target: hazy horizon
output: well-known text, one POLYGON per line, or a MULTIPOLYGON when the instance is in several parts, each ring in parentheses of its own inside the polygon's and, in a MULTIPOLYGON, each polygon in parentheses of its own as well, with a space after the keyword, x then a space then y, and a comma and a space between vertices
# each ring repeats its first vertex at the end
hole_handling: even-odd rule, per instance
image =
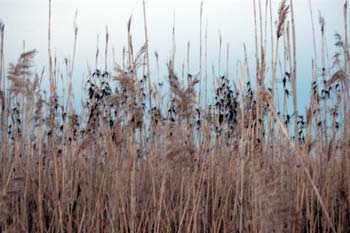
MULTIPOLYGON (((52 51, 57 57, 62 71, 64 58, 71 58, 73 51, 74 30, 73 26, 74 16, 77 10, 78 37, 74 73, 74 85, 77 94, 81 88, 81 79, 86 76, 88 63, 93 69, 95 59, 97 36, 99 34, 100 62, 100 67, 104 67, 103 53, 105 46, 105 28, 108 27, 109 35, 109 63, 112 63, 112 47, 115 51, 115 57, 118 64, 122 64, 122 49, 127 43, 127 22, 131 15, 133 19, 132 30, 134 45, 136 51, 144 42, 142 0, 120 1, 103 0, 98 3, 91 0, 64 0, 58 1, 52 0, 52 51)), ((199 69, 199 24, 200 0, 192 1, 148 0, 146 4, 151 66, 155 69, 155 50, 159 54, 161 69, 161 76, 166 79, 166 67, 171 51, 173 21, 175 15, 176 39, 176 71, 181 75, 181 67, 186 60, 187 42, 191 42, 190 57, 191 64, 190 73, 197 73, 199 69)), ((211 66, 218 67, 219 31, 222 35, 223 42, 222 53, 222 71, 226 66, 226 45, 230 46, 229 74, 235 78, 237 62, 244 58, 243 43, 247 46, 250 70, 255 70, 254 56, 255 52, 254 35, 254 20, 253 1, 239 0, 232 1, 218 0, 205 0, 203 8, 203 38, 206 25, 208 19, 208 72, 211 77, 211 66)), ((29 1, 17 0, 3 0, 0 10, 0 18, 5 25, 5 63, 15 62, 23 49, 23 40, 27 49, 37 49, 38 53, 35 60, 39 71, 47 62, 48 1, 34 0, 29 1)), ((312 73, 311 65, 313 48, 311 24, 308 1, 296 0, 294 5, 296 24, 298 64, 297 84, 299 93, 298 97, 299 101, 305 101, 303 94, 309 93, 312 73)), ((326 28, 325 33, 328 42, 329 56, 333 56, 335 50, 334 37, 335 32, 343 33, 343 21, 342 10, 344 1, 340 0, 331 1, 323 0, 313 0, 312 5, 316 35, 317 47, 320 43, 320 33, 318 21, 320 11, 326 20, 326 28)), ((273 17, 277 19, 277 12, 280 1, 273 0, 273 17)), ((151 73, 155 76, 156 70, 152 69, 151 73)), ((263 9, 266 1, 261 1, 263 9)), ((271 29, 268 24, 268 37, 271 29)), ((269 37, 267 45, 269 50, 269 37)))

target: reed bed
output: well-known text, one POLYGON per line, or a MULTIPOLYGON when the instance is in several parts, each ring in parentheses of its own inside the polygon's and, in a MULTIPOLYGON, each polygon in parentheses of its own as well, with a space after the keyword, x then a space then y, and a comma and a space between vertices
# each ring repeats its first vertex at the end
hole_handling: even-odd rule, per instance
MULTIPOLYGON (((82 100, 82 106, 75 106, 72 83, 78 28, 76 24, 73 57, 66 61, 66 73, 61 74, 51 54, 51 26, 49 22, 48 68, 39 73, 33 71, 32 67, 35 57, 35 50, 22 52, 16 64, 3 65, 4 25, 0 24, 0 100, 1 104, 0 133, 0 232, 241 232, 350 232, 350 148, 349 73, 350 61, 347 28, 347 0, 344 5, 344 33, 336 35, 335 44, 339 52, 334 57, 334 64, 327 64, 326 42, 324 32, 324 19, 320 16, 321 38, 314 37, 313 75, 310 79, 310 104, 306 111, 299 111, 297 100, 297 57, 294 20, 293 1, 282 0, 278 8, 267 0, 265 9, 260 0, 254 0, 255 40, 254 73, 249 67, 247 53, 237 67, 237 76, 229 77, 229 71, 207 74, 207 28, 203 38, 203 2, 200 6, 200 66, 198 75, 177 73, 174 69, 175 38, 173 44, 173 57, 167 64, 169 89, 167 97, 163 98, 163 83, 151 76, 146 18, 146 7, 144 2, 145 44, 138 50, 133 49, 131 19, 128 24, 128 44, 123 53, 123 65, 107 70, 107 48, 105 52, 106 68, 91 71, 84 85, 86 94, 82 100), (62 77, 68 82, 67 95, 63 97, 58 86, 62 77), (49 91, 45 92, 41 84, 43 79, 50 79, 49 91), (275 7, 279 15, 275 29, 272 15, 275 7), (322 51, 316 51, 316 41, 320 39, 322 51), (283 93, 281 100, 278 93, 282 87, 283 93), (267 61, 267 52, 272 60, 267 61), (83 109, 79 115, 77 108, 83 109), (212 93, 207 89, 212 86, 212 93)), ((106 49, 110 37, 106 28, 106 49)), ((100 54, 97 47, 96 60, 100 54)), ((220 58, 222 45, 220 36, 220 58)))

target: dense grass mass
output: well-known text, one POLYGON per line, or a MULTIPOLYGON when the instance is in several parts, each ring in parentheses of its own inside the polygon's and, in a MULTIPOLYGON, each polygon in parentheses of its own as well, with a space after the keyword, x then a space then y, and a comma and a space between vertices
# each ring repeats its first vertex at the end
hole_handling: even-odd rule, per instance
MULTIPOLYGON (((250 71, 246 56, 237 68, 237 77, 229 77, 223 70, 208 76, 206 34, 202 32, 202 10, 200 28, 200 67, 197 76, 174 70, 174 58, 168 62, 169 90, 163 90, 163 83, 150 76, 149 52, 147 35, 146 12, 144 6, 145 32, 145 44, 138 52, 134 52, 130 19, 128 27, 128 44, 124 52, 123 65, 116 65, 113 72, 95 68, 85 82, 86 93, 81 102, 83 106, 75 106, 72 84, 75 50, 71 60, 66 59, 66 69, 60 69, 51 54, 50 35, 51 27, 49 22, 49 65, 40 73, 32 72, 35 50, 22 53, 16 64, 3 65, 4 25, 0 24, 0 134, 1 138, 0 177, 0 232, 267 232, 350 232, 350 113, 349 109, 350 97, 349 75, 350 59, 347 29, 347 0, 344 5, 344 34, 336 34, 336 43, 339 53, 335 54, 332 64, 328 64, 326 41, 324 37, 324 19, 320 15, 319 26, 314 25, 313 30, 321 30, 321 44, 314 47, 313 75, 310 79, 310 104, 305 113, 298 111, 296 83, 297 57, 294 22, 293 1, 281 0, 278 12, 279 17, 275 26, 269 0, 264 10, 255 1, 255 72, 250 71), (64 79, 69 85, 62 90, 58 87, 64 79), (42 79, 49 79, 49 87, 42 87, 42 79), (283 90, 283 96, 277 95, 278 89, 283 90), (165 99, 161 97, 164 92, 168 93, 165 99), (267 53, 272 61, 266 61, 267 53)), ((75 39, 79 35, 75 27, 75 39)))

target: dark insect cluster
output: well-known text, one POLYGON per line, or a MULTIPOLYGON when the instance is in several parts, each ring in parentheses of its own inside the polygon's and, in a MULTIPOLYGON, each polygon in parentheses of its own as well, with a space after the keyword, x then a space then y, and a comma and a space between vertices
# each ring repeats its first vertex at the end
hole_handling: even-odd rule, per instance
MULTIPOLYGON (((113 105, 109 104, 107 100, 113 94, 112 89, 110 85, 111 81, 111 74, 107 71, 102 72, 97 68, 88 79, 86 83, 87 95, 86 105, 89 112, 88 123, 89 126, 87 130, 88 132, 85 129, 79 130, 79 127, 74 129, 74 133, 73 136, 75 137, 79 136, 79 134, 83 136, 85 133, 91 133, 93 131, 99 126, 100 119, 104 119, 110 126, 113 126, 113 119, 110 113, 116 113, 116 109, 113 109, 113 105)), ((71 116, 73 121, 77 123, 77 119, 75 116, 71 116)))
POLYGON ((110 73, 106 71, 102 73, 98 68, 89 78, 87 81, 87 85, 88 95, 89 100, 88 104, 93 101, 95 101, 99 103, 101 103, 104 98, 111 95, 112 91, 110 85, 110 73))
POLYGON ((302 145, 305 143, 305 128, 306 124, 305 119, 303 115, 299 115, 297 119, 298 133, 299 144, 302 145))
MULTIPOLYGON (((220 82, 215 92, 215 108, 220 128, 224 126, 231 130, 232 130, 237 126, 238 122, 239 105, 238 98, 238 93, 235 92, 229 82, 228 78, 224 76, 220 77, 220 82)), ((250 86, 248 84, 248 95, 252 93, 250 86)))

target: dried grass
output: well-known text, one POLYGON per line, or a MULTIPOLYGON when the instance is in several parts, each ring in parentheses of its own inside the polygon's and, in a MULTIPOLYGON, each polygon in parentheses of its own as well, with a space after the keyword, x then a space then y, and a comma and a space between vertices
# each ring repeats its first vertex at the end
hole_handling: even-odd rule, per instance
MULTIPOLYGON (((123 52, 123 67, 116 66, 114 74, 96 69, 86 82, 87 96, 82 100, 83 110, 79 116, 74 106, 72 88, 62 99, 58 91, 58 75, 65 77, 52 62, 49 25, 49 74, 32 72, 35 50, 23 53, 15 64, 9 64, 7 74, 8 85, 4 87, 2 79, 0 87, 1 114, 0 199, 0 232, 254 232, 348 232, 350 228, 350 156, 348 75, 349 59, 340 60, 333 70, 334 74, 325 82, 323 93, 329 91, 329 100, 321 102, 322 94, 316 78, 310 104, 305 113, 297 112, 296 61, 293 3, 282 0, 278 11, 277 44, 272 39, 270 55, 263 37, 263 18, 260 1, 256 26, 256 62, 255 85, 251 84, 247 54, 237 75, 241 82, 240 89, 227 73, 224 77, 213 70, 213 97, 205 96, 207 105, 202 106, 200 93, 210 77, 200 69, 199 76, 188 74, 184 84, 176 74, 173 58, 168 65, 169 91, 163 99, 162 83, 153 84, 158 93, 152 93, 148 38, 134 57, 130 17, 128 24, 128 47, 123 52), (281 55, 278 51, 278 44, 283 35, 286 43, 284 63, 289 63, 289 71, 294 113, 280 113, 274 83, 270 91, 263 80, 282 78, 277 71, 277 62, 281 55), (45 94, 40 81, 49 75, 51 91, 45 94), (284 30, 291 9, 292 37, 284 30), (272 56, 272 73, 270 78, 265 65, 267 56, 272 56), (332 120, 328 122, 323 113, 332 108, 332 120), (291 131, 288 124, 293 122, 297 125, 291 131), (333 129, 331 134, 323 134, 328 129, 333 129), (141 67, 144 75, 139 76, 141 67)), ((73 78, 74 57, 67 75, 68 82, 73 78)), ((266 1, 266 9, 271 8, 272 1, 266 1)), ((338 49, 346 49, 346 39, 338 49)), ((74 49, 78 32, 74 23, 75 33, 74 49)), ((326 32, 323 19, 320 30, 326 32)), ((106 29, 106 49, 108 46, 108 33, 106 29)), ((145 21, 145 37, 149 38, 145 21)), ((146 22, 146 9, 144 1, 144 19, 146 22)), ((220 37, 220 63, 221 67, 221 35, 220 37)), ((265 33, 268 18, 265 14, 265 33)), ((204 53, 207 61, 207 44, 204 53)), ((106 69, 108 50, 105 54, 106 69)), ((172 55, 175 56, 175 40, 172 55)), ((97 64, 99 47, 95 57, 97 64)), ((156 52, 157 63, 161 59, 156 52)), ((190 66, 188 57, 187 71, 190 66)), ((272 29, 272 11, 270 23, 272 29)))

